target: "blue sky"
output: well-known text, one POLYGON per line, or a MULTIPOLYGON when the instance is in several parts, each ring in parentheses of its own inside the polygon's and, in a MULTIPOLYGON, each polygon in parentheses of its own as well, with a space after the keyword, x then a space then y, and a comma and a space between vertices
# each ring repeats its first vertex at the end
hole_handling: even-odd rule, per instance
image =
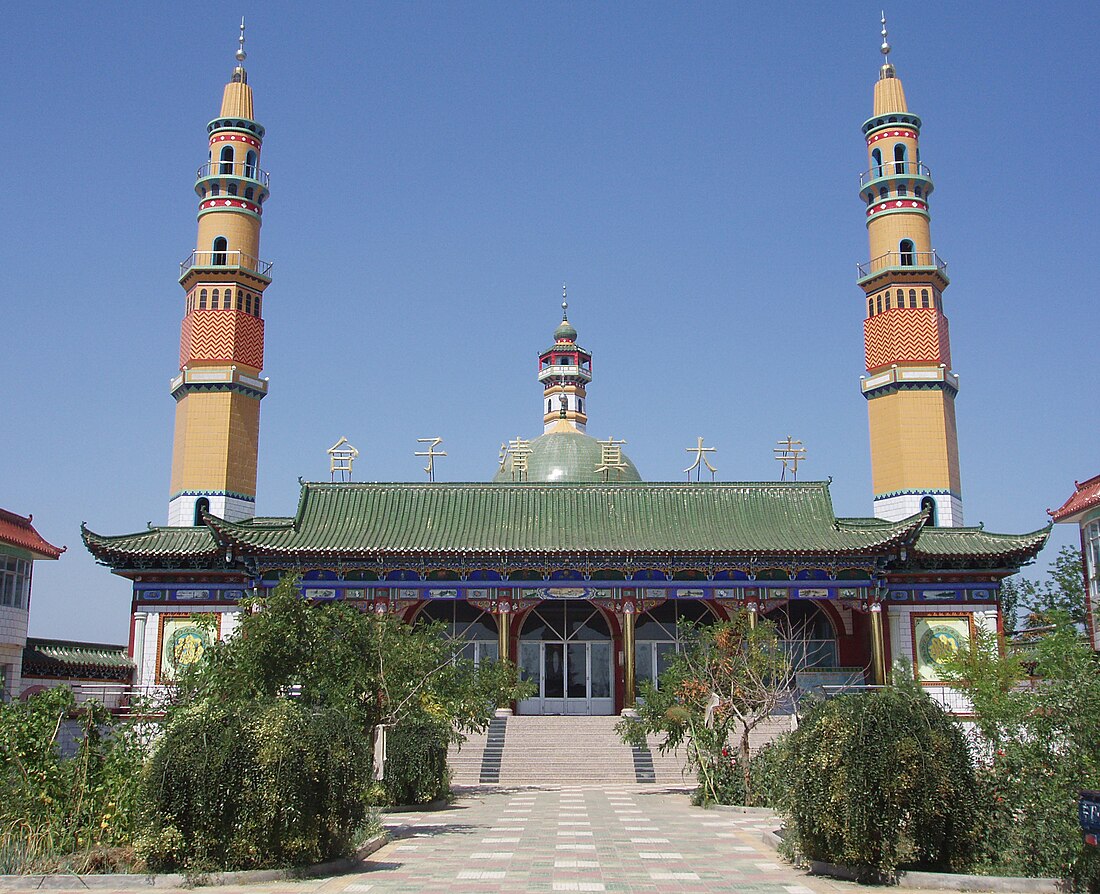
MULTIPOLYGON (((81 519, 101 533, 126 533, 166 519, 179 323, 184 305, 176 267, 195 245, 193 173, 206 156, 205 133, 232 67, 238 15, 248 15, 248 66, 272 180, 261 253, 277 263, 265 305, 270 396, 263 402, 258 513, 292 514, 299 478, 327 479, 326 448, 344 434, 360 449, 358 480, 421 480, 416 437, 443 436, 440 480, 487 480, 502 440, 541 431, 536 359, 558 320, 561 282, 569 282, 571 319, 594 356, 589 433, 622 438, 645 479, 678 480, 694 439, 705 436, 722 480, 776 479, 773 442, 791 433, 809 448, 802 478, 830 477, 838 514, 872 514, 866 409, 860 394, 863 303, 854 268, 869 253, 857 185, 866 157, 861 135, 879 65, 878 4, 453 3, 245 4, 22 4, 5 13, 2 142, 10 176, 0 230, 4 344, 0 357, 7 435, 0 444, 0 506, 33 515, 40 532, 69 552, 36 568, 31 634, 119 642, 126 638, 129 585, 93 563, 78 539, 81 519)), ((966 521, 999 531, 1033 531, 1097 465, 1096 334, 1100 318, 1086 263, 1100 240, 1092 181, 1100 8, 1094 3, 1015 3, 911 3, 887 10, 896 65, 913 111, 923 117, 922 156, 933 172, 932 234, 953 281, 944 296, 961 390, 957 403, 966 521)), ((1077 533, 1060 525, 1041 563, 1077 533)))

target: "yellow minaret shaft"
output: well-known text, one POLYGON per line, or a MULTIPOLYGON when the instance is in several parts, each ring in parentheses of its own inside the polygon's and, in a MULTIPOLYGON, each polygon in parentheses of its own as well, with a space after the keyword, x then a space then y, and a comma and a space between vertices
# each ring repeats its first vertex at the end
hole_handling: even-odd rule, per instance
MULTIPOLYGON (((874 91, 873 115, 863 126, 870 168, 861 176, 860 193, 865 206, 871 260, 859 267, 859 283, 865 294, 867 315, 864 326, 867 375, 862 380, 862 391, 868 402, 875 516, 896 521, 926 509, 931 512, 933 525, 956 526, 963 524, 954 399, 958 390, 958 379, 951 369, 948 323, 944 310, 943 293, 949 283, 945 265, 932 246, 929 224, 929 197, 933 189, 930 173, 919 157, 920 118, 909 112, 902 85, 887 57, 874 91)), ((884 20, 882 52, 889 53, 884 20)))
POLYGON ((253 119, 253 98, 244 67, 243 20, 237 63, 223 96, 219 117, 208 123, 209 159, 198 171, 195 189, 199 199, 197 248, 181 265, 180 283, 186 295, 180 347, 180 373, 172 382, 172 393, 177 402, 168 524, 186 527, 198 523, 204 510, 233 521, 255 516, 260 400, 267 394, 267 380, 262 378, 264 338, 263 303, 272 264, 258 259, 262 209, 268 194, 268 175, 258 166, 265 129, 253 119))

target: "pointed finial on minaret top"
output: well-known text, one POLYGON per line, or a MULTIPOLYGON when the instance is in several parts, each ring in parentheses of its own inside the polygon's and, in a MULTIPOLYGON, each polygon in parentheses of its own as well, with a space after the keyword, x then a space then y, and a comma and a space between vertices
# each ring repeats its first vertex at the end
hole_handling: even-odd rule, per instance
POLYGON ((881 23, 882 27, 881 31, 882 41, 879 51, 883 54, 884 62, 880 72, 880 79, 891 78, 895 77, 895 69, 889 60, 889 54, 892 48, 888 40, 888 33, 885 12, 881 11, 881 23))
POLYGON ((567 310, 568 306, 567 297, 567 287, 565 283, 563 283, 562 292, 563 298, 562 305, 563 313, 563 321, 567 319, 567 310))
POLYGON ((247 56, 245 49, 245 18, 242 16, 238 41, 239 45, 235 56, 238 62, 243 64, 247 56))

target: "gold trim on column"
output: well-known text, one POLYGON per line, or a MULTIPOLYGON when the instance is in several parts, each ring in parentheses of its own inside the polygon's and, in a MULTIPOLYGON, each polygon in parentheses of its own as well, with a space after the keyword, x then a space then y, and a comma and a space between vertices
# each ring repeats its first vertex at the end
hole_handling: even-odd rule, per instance
POLYGON ((633 708, 636 702, 635 679, 635 617, 633 604, 624 606, 622 617, 623 629, 622 641, 623 645, 624 691, 624 709, 633 708))
POLYGON ((873 680, 875 685, 884 686, 886 682, 886 674, 882 610, 882 603, 873 603, 870 608, 871 614, 872 662, 873 680))

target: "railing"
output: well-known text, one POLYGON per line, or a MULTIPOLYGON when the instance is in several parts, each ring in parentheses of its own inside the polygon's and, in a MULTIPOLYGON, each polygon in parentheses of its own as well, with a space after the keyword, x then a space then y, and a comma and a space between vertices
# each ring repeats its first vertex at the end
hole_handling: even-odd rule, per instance
POLYGON ((946 273, 947 263, 940 258, 934 250, 929 252, 909 251, 897 251, 887 252, 873 259, 868 262, 857 264, 858 275, 861 279, 881 271, 898 268, 910 268, 933 269, 946 273))
POLYGON ((582 378, 590 382, 592 377, 591 370, 587 368, 574 365, 552 365, 540 368, 538 376, 539 381, 561 377, 568 378, 582 378))
POLYGON ((209 177, 232 177, 252 180, 258 182, 266 189, 269 185, 270 174, 256 166, 241 162, 216 161, 210 161, 199 167, 195 178, 199 180, 209 177))
POLYGON ((201 251, 195 250, 180 265, 180 277, 184 276, 192 268, 217 268, 233 269, 237 268, 251 271, 263 276, 268 276, 273 266, 273 262, 261 260, 238 250, 214 251, 201 251))
MULTIPOLYGON (((961 714, 968 714, 973 713, 973 704, 964 694, 954 687, 943 685, 923 685, 921 690, 930 698, 952 713, 961 714)), ((889 688, 885 686, 865 684, 838 685, 821 685, 820 689, 825 698, 830 698, 843 695, 868 692, 889 688)))
POLYGON ((873 181, 887 177, 903 176, 918 177, 931 180, 931 173, 927 166, 920 162, 904 161, 888 161, 874 166, 860 175, 860 188, 873 181))

